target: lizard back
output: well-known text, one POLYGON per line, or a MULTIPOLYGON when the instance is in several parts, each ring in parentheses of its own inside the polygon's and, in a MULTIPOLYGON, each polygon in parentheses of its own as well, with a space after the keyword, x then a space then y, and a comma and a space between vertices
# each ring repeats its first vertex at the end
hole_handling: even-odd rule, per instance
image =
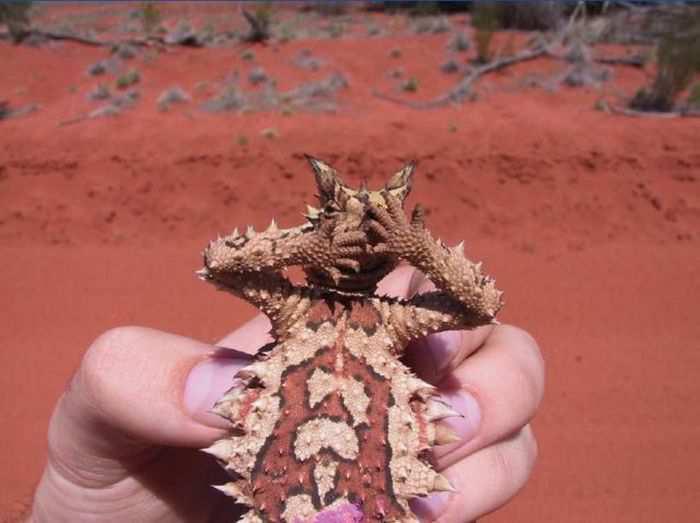
POLYGON ((316 177, 321 209, 308 208, 305 224, 281 231, 274 222, 260 234, 249 228, 244 235, 237 232, 211 242, 204 252, 204 265, 200 277, 251 302, 269 317, 275 342, 257 353, 254 363, 237 373, 235 384, 212 409, 231 422, 231 433, 204 451, 214 455, 232 475, 232 481, 217 488, 250 508, 240 523, 356 523, 373 520, 394 523, 413 523, 418 521, 409 506, 409 499, 452 489, 449 481, 431 466, 431 447, 459 439, 441 419, 459 415, 439 398, 434 387, 416 377, 399 359, 408 342, 434 332, 490 324, 503 302, 493 280, 481 273, 481 267, 465 258, 462 243, 450 249, 424 229, 424 212, 418 205, 408 220, 401 207, 411 188, 412 163, 395 174, 380 191, 350 188, 328 164, 309 158, 316 177), (403 260, 424 272, 438 289, 404 300, 377 296, 376 284, 403 260), (307 276, 307 285, 293 285, 283 274, 285 267, 300 265, 307 276))

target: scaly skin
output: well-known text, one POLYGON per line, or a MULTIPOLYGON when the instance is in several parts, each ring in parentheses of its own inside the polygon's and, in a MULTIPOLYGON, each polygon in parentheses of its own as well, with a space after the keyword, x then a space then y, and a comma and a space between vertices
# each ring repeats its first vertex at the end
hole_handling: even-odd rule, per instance
POLYGON ((452 250, 432 238, 424 226, 422 210, 417 206, 409 221, 401 206, 410 190, 413 164, 395 174, 381 191, 355 190, 345 185, 334 170, 324 163, 309 157, 316 176, 321 209, 309 208, 306 224, 280 231, 274 223, 261 234, 249 229, 244 236, 236 232, 210 243, 204 253, 205 266, 199 276, 251 302, 270 318, 275 341, 259 352, 254 363, 237 374, 234 385, 214 407, 214 411, 231 422, 231 434, 207 449, 232 474, 232 482, 217 488, 252 509, 240 521, 302 523, 381 521, 401 523, 417 522, 408 505, 409 498, 452 489, 447 480, 432 469, 429 452, 432 446, 454 441, 455 436, 440 420, 457 414, 437 397, 433 387, 414 376, 398 359, 409 341, 442 330, 470 328, 492 322, 503 301, 491 278, 481 275, 480 266, 464 258, 461 244, 452 250), (404 301, 375 295, 376 283, 403 259, 425 273, 439 289, 404 301), (284 267, 300 265, 307 274, 308 285, 294 286, 281 274, 284 267))

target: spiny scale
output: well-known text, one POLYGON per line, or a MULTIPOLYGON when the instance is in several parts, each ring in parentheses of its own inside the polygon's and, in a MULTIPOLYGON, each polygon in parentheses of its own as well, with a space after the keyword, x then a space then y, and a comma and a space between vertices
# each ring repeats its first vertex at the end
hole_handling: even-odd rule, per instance
POLYGON ((415 210, 410 225, 400 206, 410 191, 413 163, 396 173, 381 191, 355 190, 344 184, 333 167, 309 157, 319 191, 319 208, 308 206, 305 225, 281 230, 273 219, 266 231, 256 232, 249 226, 242 237, 238 231, 210 243, 204 253, 205 267, 196 275, 249 301, 269 315, 275 342, 256 355, 254 363, 237 373, 236 382, 212 408, 212 412, 232 422, 230 434, 202 451, 217 459, 231 475, 231 481, 215 488, 250 508, 240 523, 295 523, 360 522, 417 523, 407 501, 433 492, 454 491, 448 479, 434 470, 428 452, 433 446, 460 441, 445 419, 461 415, 439 397, 436 388, 415 376, 399 359, 408 342, 430 333, 491 323, 502 302, 492 279, 481 276, 480 267, 465 258, 463 242, 450 249, 424 229, 422 210, 415 210), (375 285, 402 260, 420 268, 440 291, 405 301, 375 295, 375 285), (307 286, 292 286, 283 274, 292 262, 307 272, 307 286))

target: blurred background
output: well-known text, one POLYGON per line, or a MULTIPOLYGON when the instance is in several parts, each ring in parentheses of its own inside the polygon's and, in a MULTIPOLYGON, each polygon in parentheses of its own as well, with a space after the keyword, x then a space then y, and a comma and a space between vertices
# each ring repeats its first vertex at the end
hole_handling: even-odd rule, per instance
POLYGON ((0 521, 18 521, 27 506, 45 461, 47 417, 89 342, 107 328, 128 324, 147 325, 212 343, 256 313, 252 308, 199 282, 192 273, 201 266, 200 250, 212 237, 245 225, 265 228, 273 216, 285 228, 300 223, 306 203, 315 204, 313 178, 303 155, 309 153, 334 165, 349 183, 378 187, 408 159, 419 162, 410 202, 426 205, 428 226, 450 245, 466 239, 467 255, 481 260, 507 294, 502 319, 531 331, 541 344, 548 367, 547 393, 534 425, 541 456, 530 483, 510 504, 482 520, 489 522, 652 522, 697 520, 700 425, 697 414, 700 327, 696 302, 700 287, 700 9, 691 2, 373 2, 0 2, 0 418, 4 424, 0 463, 0 521))

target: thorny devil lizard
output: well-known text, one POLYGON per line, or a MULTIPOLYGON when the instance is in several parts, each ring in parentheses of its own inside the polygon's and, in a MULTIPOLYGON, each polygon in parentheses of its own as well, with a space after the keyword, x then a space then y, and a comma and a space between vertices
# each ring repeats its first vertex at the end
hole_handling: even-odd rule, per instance
POLYGON ((409 508, 408 499, 452 488, 448 480, 432 469, 430 447, 452 441, 456 435, 440 420, 458 414, 440 400, 434 387, 416 377, 399 359, 407 342, 442 330, 471 328, 492 322, 502 303, 501 293, 477 265, 464 258, 462 244, 450 249, 430 235, 424 225, 424 211, 417 205, 409 220, 403 212, 403 203, 410 190, 414 164, 409 164, 392 177, 381 191, 355 190, 346 185, 332 167, 309 156, 318 188, 321 208, 308 207, 307 222, 295 228, 278 229, 274 222, 265 232, 236 232, 210 243, 203 253, 205 266, 199 273, 202 278, 252 303, 269 317, 275 341, 259 350, 253 363, 236 374, 233 387, 214 405, 213 412, 231 421, 230 433, 205 451, 215 456, 232 475, 232 481, 217 488, 252 509, 239 520, 245 523, 279 522, 308 523, 379 521, 405 523, 418 521, 409 508), (376 295, 376 284, 403 260, 426 274, 438 289, 406 300, 376 295), (306 286, 293 285, 282 273, 288 266, 302 266, 307 280, 306 286))

